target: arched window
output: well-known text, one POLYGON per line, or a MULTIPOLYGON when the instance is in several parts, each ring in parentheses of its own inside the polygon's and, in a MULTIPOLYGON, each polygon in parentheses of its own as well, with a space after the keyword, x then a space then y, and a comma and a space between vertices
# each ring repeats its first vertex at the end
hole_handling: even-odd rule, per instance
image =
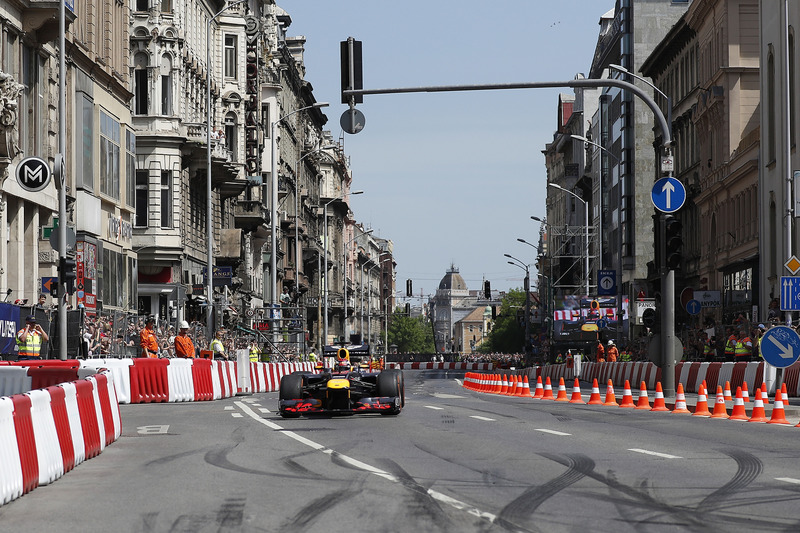
POLYGON ((235 113, 231 112, 226 114, 224 123, 225 141, 225 146, 231 153, 231 157, 232 161, 237 161, 238 152, 237 147, 236 132, 237 134, 237 117, 235 113))
POLYGON ((135 53, 134 60, 134 113, 138 115, 145 115, 149 113, 148 102, 148 74, 149 58, 147 53, 143 52, 135 53))

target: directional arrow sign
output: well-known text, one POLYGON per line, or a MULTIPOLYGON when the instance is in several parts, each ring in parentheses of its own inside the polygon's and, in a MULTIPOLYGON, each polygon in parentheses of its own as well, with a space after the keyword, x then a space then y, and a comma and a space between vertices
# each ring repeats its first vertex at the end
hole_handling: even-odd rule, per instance
POLYGON ((800 336, 792 328, 785 326, 776 326, 769 329, 764 335, 761 342, 761 353, 765 361, 774 367, 779 368, 784 368, 790 366, 800 357, 800 336))
POLYGON ((800 277, 794 276, 782 276, 780 279, 781 294, 780 292, 780 309, 783 311, 800 311, 800 277))
POLYGON ((602 296, 605 295, 615 295, 617 291, 616 284, 616 270, 598 270, 598 295, 602 296))
POLYGON ((698 315, 702 309, 702 305, 699 301, 695 299, 691 299, 686 305, 687 312, 691 315, 698 315))
POLYGON ((681 181, 675 178, 670 177, 662 178, 655 182, 651 192, 651 198, 654 205, 659 211, 666 213, 673 213, 679 210, 685 202, 686 198, 686 191, 681 181))

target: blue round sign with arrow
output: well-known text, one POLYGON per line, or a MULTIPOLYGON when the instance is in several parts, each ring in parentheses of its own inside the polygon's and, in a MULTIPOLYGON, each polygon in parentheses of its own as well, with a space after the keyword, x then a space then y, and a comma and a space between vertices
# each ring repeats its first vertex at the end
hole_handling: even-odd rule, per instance
POLYGON ((702 303, 695 299, 691 299, 686 305, 687 312, 691 315, 698 315, 702 309, 702 303))
POLYGON ((665 177, 656 181, 651 192, 651 198, 654 205, 659 211, 666 213, 673 213, 677 211, 682 207, 686 200, 686 191, 684 186, 680 180, 672 177, 665 177))
POLYGON ((774 367, 779 368, 784 368, 789 366, 796 362, 800 356, 800 335, 792 328, 785 326, 776 326, 769 329, 763 336, 761 343, 761 353, 765 361, 774 367))

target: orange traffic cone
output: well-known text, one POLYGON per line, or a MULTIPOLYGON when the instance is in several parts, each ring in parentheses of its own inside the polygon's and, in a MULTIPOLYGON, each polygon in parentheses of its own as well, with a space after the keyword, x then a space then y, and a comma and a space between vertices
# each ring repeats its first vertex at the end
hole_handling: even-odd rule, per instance
POLYGON ((544 394, 544 390, 541 376, 537 376, 537 380, 533 397, 536 399, 542 399, 542 398, 544 394))
POLYGON ((742 420, 747 421, 748 419, 745 408, 744 403, 742 389, 741 387, 737 387, 736 398, 735 396, 733 408, 730 418, 730 420, 742 420))
POLYGON ((612 381, 613 380, 609 379, 607 385, 607 390, 605 400, 603 404, 605 406, 618 406, 617 402, 616 402, 614 390, 612 381))
POLYGON ((789 424, 788 420, 785 417, 785 412, 783 403, 782 392, 781 390, 776 390, 774 402, 771 417, 767 424, 789 424))
POLYGON ((570 399, 567 397, 564 379, 560 377, 557 395, 555 401, 561 401, 566 402, 570 399))
POLYGON ((762 382, 761 389, 761 394, 762 400, 765 406, 769 404, 769 400, 767 390, 766 383, 762 382))
POLYGON ((634 408, 635 406, 632 396, 629 380, 625 380, 623 395, 622 401, 618 407, 625 408, 634 408))
POLYGON ((594 378, 593 381, 592 389, 589 401, 586 403, 589 405, 602 405, 603 402, 600 396, 599 390, 599 386, 598 382, 596 378, 594 378))
POLYGON ((746 381, 743 381, 742 388, 743 401, 747 404, 750 400, 749 395, 748 386, 746 381))
POLYGON ((517 383, 517 379, 515 375, 512 375, 509 380, 509 387, 507 392, 506 395, 510 396, 514 396, 516 393, 517 383))
POLYGON ((784 408, 789 405, 789 401, 788 392, 785 383, 782 383, 781 388, 782 399, 784 407, 784 408))
POLYGON ((763 400, 760 393, 760 389, 756 389, 756 391, 754 394, 754 403, 753 410, 748 422, 767 422, 763 400))
POLYGON ((502 390, 502 379, 501 375, 495 373, 494 378, 494 382, 493 393, 496 394, 500 394, 502 390))
POLYGON ((675 413, 690 413, 687 407, 684 389, 682 383, 679 382, 676 393, 676 400, 675 407, 672 412, 675 413))
POLYGON ((529 383, 528 376, 524 374, 521 386, 518 390, 517 396, 522 397, 529 398, 531 395, 529 383))
POLYGON ((717 388, 716 398, 713 413, 711 414, 711 418, 729 418, 726 407, 723 389, 722 387, 718 385, 717 388))
POLYGON ((708 409, 708 404, 706 392, 705 388, 701 385, 698 393, 698 397, 697 402, 693 416, 711 416, 711 413, 708 409))
POLYGON ((660 382, 657 382, 655 397, 653 407, 649 410, 653 411, 664 412, 669 412, 669 410, 666 406, 662 386, 660 382))
POLYGON ((649 409, 651 408, 648 395, 646 384, 643 380, 640 386, 640 392, 637 403, 635 409, 649 409))
POLYGON ((732 396, 730 382, 726 380, 725 385, 723 390, 724 398, 727 402, 728 401, 732 400, 732 396))
POLYGON ((582 399, 582 397, 579 380, 578 378, 575 378, 574 383, 571 399, 570 398, 569 403, 576 404, 583 404, 587 403, 582 399))
POLYGON ((502 376, 501 384, 501 388, 499 394, 503 395, 507 395, 509 386, 507 377, 504 373, 502 376))
POLYGON ((544 389, 544 393, 541 399, 546 400, 554 400, 553 394, 552 391, 552 386, 551 382, 550 377, 547 377, 546 380, 544 389))

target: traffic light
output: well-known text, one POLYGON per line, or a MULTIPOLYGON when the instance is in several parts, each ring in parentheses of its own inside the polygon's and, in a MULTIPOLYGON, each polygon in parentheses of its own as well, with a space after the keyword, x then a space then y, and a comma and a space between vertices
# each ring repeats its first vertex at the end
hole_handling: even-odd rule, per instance
POLYGON ((488 280, 484 280, 484 297, 487 299, 491 299, 491 290, 490 281, 488 280))
MULTIPOLYGON (((340 42, 341 91, 363 89, 362 45, 361 41, 354 40, 353 38, 348 38, 348 40, 340 42)), ((353 98, 353 103, 363 103, 363 95, 346 96, 342 95, 341 103, 348 104, 353 98)))
POLYGON ((406 303, 405 306, 405 314, 410 317, 411 308, 410 307, 410 303, 406 303))
POLYGON ((59 284, 66 284, 66 291, 69 295, 75 293, 76 269, 76 260, 65 257, 61 257, 59 261, 59 265, 58 269, 59 273, 59 284))
POLYGON ((406 284, 406 293, 407 297, 412 297, 413 295, 413 290, 412 281, 411 279, 407 279, 406 284))
POLYGON ((665 220, 665 264, 668 269, 673 270, 679 268, 682 258, 682 249, 683 245, 682 234, 682 223, 675 216, 667 216, 665 220))

